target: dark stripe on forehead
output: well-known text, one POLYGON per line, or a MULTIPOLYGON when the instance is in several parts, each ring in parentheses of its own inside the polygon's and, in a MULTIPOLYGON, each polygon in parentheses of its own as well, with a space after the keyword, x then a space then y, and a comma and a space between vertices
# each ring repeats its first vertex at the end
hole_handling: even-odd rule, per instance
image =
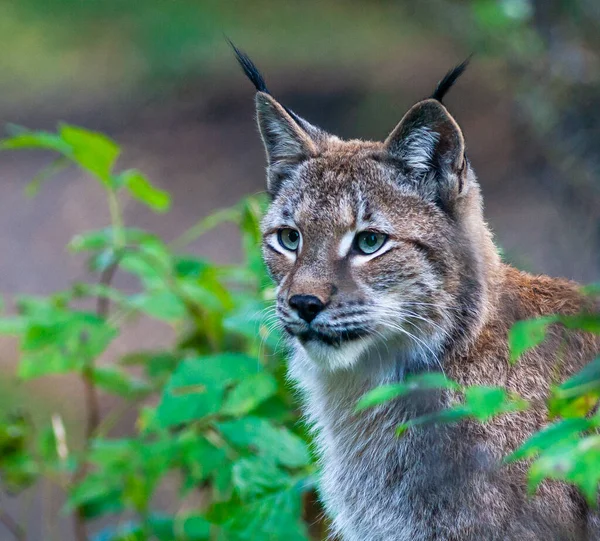
MULTIPOLYGON (((359 217, 363 220, 363 221, 368 222, 372 220, 373 216, 373 212, 372 208, 367 199, 365 199, 363 203, 364 207, 363 215, 359 217)), ((363 195, 359 190, 358 194, 359 196, 359 200, 358 204, 360 204, 360 199, 362 199, 363 195)))
POLYGON ((281 209, 281 218, 286 221, 296 222, 296 211, 300 202, 301 198, 301 194, 297 193, 293 193, 286 196, 285 200, 282 204, 281 209))

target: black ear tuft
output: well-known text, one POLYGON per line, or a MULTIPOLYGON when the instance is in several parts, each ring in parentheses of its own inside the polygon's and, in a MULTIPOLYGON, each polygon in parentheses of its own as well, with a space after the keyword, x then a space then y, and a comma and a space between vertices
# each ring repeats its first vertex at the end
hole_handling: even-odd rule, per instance
POLYGON ((434 99, 442 103, 445 96, 450 89, 464 72, 468 66, 471 58, 470 56, 460 64, 450 70, 438 84, 434 92, 431 96, 431 99, 434 99))
MULTIPOLYGON (((256 66, 246 53, 237 48, 229 38, 225 37, 233 49, 237 60, 244 72, 253 84, 258 92, 262 92, 272 96, 266 85, 264 78, 256 66)), ((288 114, 304 129, 308 129, 310 128, 309 124, 287 107, 282 105, 288 114)))
POLYGON ((263 77, 259 70, 246 53, 237 48, 232 41, 226 38, 233 49, 237 60, 242 68, 245 74, 254 85, 257 91, 270 94, 263 77))

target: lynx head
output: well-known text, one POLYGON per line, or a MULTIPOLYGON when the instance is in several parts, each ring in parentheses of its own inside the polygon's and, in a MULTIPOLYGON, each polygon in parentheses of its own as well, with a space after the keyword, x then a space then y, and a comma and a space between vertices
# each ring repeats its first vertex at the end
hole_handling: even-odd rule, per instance
POLYGON ((263 79, 248 57, 236 49, 238 60, 257 88, 256 103, 259 128, 266 150, 268 164, 267 185, 272 201, 263 223, 263 248, 265 261, 277 287, 277 311, 282 326, 313 363, 325 370, 356 368, 376 357, 368 351, 402 351, 415 362, 434 367, 450 341, 464 340, 481 319, 486 300, 485 266, 496 257, 482 214, 479 188, 465 153, 464 134, 442 103, 443 96, 467 65, 459 65, 440 82, 432 97, 414 104, 384 142, 344 141, 321 130, 280 104, 269 94, 263 79))

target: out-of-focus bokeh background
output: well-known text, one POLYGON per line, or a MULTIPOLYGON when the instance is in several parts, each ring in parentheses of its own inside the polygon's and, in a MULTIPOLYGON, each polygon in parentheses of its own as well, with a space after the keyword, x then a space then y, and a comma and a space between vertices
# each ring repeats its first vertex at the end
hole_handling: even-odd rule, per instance
MULTIPOLYGON (((310 121, 343 137, 383 139, 411 104, 428 95, 448 68, 474 53, 471 66, 446 100, 465 132, 469 155, 482 184, 487 216, 506 258, 524 269, 590 282, 600 277, 600 3, 596 0, 428 0, 419 2, 382 0, 317 1, 103 0, 4 0, 0 4, 0 122, 52 130, 60 120, 106 133, 123 146, 122 165, 142 169, 155 184, 173 194, 173 210, 161 217, 134 205, 124 208, 127 222, 173 239, 204 215, 264 189, 264 158, 253 116, 253 89, 234 61, 225 34, 250 55, 267 77, 269 88, 279 100, 310 121)), ((26 197, 24 187, 51 158, 43 153, 26 152, 0 154, 0 252, 2 256, 0 290, 3 295, 51 293, 86 275, 80 259, 66 255, 65 246, 75 232, 103 226, 109 220, 101 190, 72 168, 42 188, 36 199, 26 197)), ((83 419, 81 389, 68 377, 15 389, 10 382, 18 353, 14 342, 2 338, 0 350, 6 399, 18 392, 40 408, 56 410, 74 424, 83 419)), ((192 251, 224 264, 240 259, 236 228, 227 226, 194 242, 192 251)), ((117 351, 141 340, 148 348, 171 340, 172 330, 142 321, 118 341, 117 351)), ((61 504, 35 492, 32 497, 34 513, 27 521, 58 510, 61 504)), ((12 539, 0 526, 0 539, 12 539)), ((21 502, 9 502, 17 510, 21 502)))

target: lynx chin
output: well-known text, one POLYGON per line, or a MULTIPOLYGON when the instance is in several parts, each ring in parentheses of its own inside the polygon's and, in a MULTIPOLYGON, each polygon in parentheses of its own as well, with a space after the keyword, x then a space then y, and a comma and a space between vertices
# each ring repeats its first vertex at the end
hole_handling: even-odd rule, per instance
POLYGON ((583 367, 600 349, 597 339, 584 333, 569 333, 565 338, 560 328, 553 328, 543 345, 527 353, 515 366, 508 363, 507 332, 515 321, 552 313, 576 313, 590 307, 574 282, 527 274, 502 263, 483 215, 480 187, 466 154, 463 132, 441 101, 467 64, 456 67, 443 78, 430 98, 420 101, 408 111, 384 141, 343 140, 312 125, 274 99, 257 69, 245 54, 235 49, 240 64, 255 86, 258 124, 267 155, 267 188, 272 200, 262 226, 264 258, 277 288, 277 313, 293 349, 288 372, 301 392, 308 421, 313 425, 322 464, 321 497, 332 524, 332 537, 345 541, 506 540, 571 540, 600 539, 599 520, 573 487, 554 482, 543 483, 534 498, 526 495, 526 468, 521 463, 502 467, 500 459, 546 423, 543 406, 481 424, 471 421, 411 430, 398 439, 393 428, 406 419, 450 405, 454 397, 444 391, 403 398, 355 415, 356 401, 368 390, 422 371, 440 371, 464 385, 501 385, 540 405, 552 384, 583 367), (554 362, 559 346, 563 354, 561 364, 554 362))

